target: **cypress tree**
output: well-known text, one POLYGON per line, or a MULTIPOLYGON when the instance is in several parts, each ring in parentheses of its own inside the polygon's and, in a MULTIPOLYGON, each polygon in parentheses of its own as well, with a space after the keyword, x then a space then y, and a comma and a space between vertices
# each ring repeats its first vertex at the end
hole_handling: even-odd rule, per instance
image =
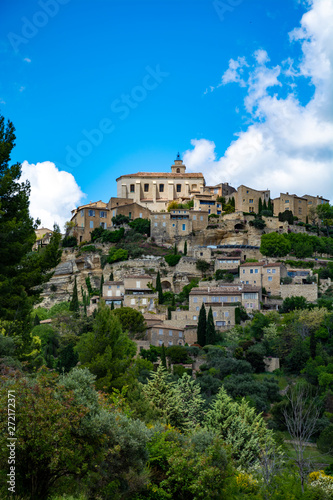
POLYGON ((75 281, 72 296, 69 309, 75 313, 78 313, 79 309, 78 293, 77 289, 77 285, 76 276, 75 277, 75 281))
POLYGON ((269 209, 272 213, 273 215, 273 204, 271 199, 269 197, 268 204, 268 211, 269 209))
POLYGON ((263 199, 259 198, 258 207, 258 214, 260 215, 263 209, 262 200, 263 199))
POLYGON ((114 301, 112 301, 111 304, 111 310, 114 310, 114 301))
POLYGON ((174 255, 177 255, 178 252, 176 243, 175 242, 174 249, 174 255))
POLYGON ((103 290, 104 278, 103 273, 101 278, 100 285, 100 297, 104 296, 103 295, 103 290))
POLYGON ((172 308, 171 306, 168 306, 168 320, 171 320, 172 316, 171 314, 172 308))
POLYGON ((206 317, 206 312, 205 307, 203 302, 200 310, 198 323, 197 332, 197 340, 198 344, 202 347, 204 347, 206 343, 206 333, 207 327, 206 322, 207 324, 206 317))
POLYGON ((263 210, 267 210, 267 204, 265 199, 264 199, 262 208, 263 210))
POLYGON ((113 273, 112 270, 109 277, 109 281, 113 281, 114 279, 113 273))
POLYGON ((184 246, 184 256, 188 255, 187 254, 187 241, 185 241, 184 246))
POLYGON ((206 336, 206 343, 210 345, 211 345, 215 344, 216 340, 216 334, 213 316, 211 306, 208 313, 207 321, 206 336))
POLYGON ((156 290, 158 293, 158 303, 161 304, 163 303, 163 294, 161 282, 160 276, 160 272, 158 270, 156 281, 156 290))
POLYGON ((36 326, 40 324, 40 320, 38 314, 36 314, 34 320, 33 324, 35 325, 33 326, 36 326))
POLYGON ((161 347, 161 365, 165 368, 167 368, 166 357, 165 348, 164 346, 164 342, 161 347))

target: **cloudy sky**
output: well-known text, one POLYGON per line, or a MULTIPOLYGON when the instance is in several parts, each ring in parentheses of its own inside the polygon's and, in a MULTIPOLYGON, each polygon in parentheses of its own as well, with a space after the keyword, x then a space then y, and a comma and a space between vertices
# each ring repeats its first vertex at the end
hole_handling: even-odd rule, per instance
POLYGON ((243 184, 259 189, 269 188, 273 198, 281 192, 320 195, 332 200, 332 155, 333 135, 332 102, 333 0, 169 0, 2 0, 0 9, 1 17, 0 58, 3 70, 0 77, 0 112, 15 124, 17 138, 12 160, 22 162, 22 177, 31 181, 31 213, 49 228, 56 221, 62 226, 70 217, 70 211, 79 204, 101 199, 105 201, 116 194, 116 179, 119 175, 139 171, 168 171, 179 150, 189 171, 202 171, 208 184, 227 182, 236 187, 243 184))

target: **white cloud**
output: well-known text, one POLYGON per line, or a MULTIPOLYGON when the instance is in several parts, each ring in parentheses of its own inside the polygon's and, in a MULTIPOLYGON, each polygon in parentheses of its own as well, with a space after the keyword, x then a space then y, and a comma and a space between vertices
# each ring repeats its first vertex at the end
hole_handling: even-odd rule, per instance
POLYGON ((333 121, 332 117, 333 93, 333 5, 331 0, 312 0, 309 11, 303 15, 299 28, 293 30, 290 35, 290 43, 301 43, 302 57, 296 62, 289 58, 281 62, 281 66, 268 67, 269 58, 267 52, 261 48, 254 53, 254 64, 248 66, 243 57, 231 62, 222 79, 222 86, 233 81, 247 88, 247 94, 244 100, 244 105, 251 118, 251 123, 245 131, 235 134, 236 138, 219 160, 216 156, 214 142, 204 139, 190 141, 194 148, 185 152, 184 161, 190 171, 202 171, 209 185, 226 181, 237 187, 242 183, 257 189, 270 189, 272 197, 278 196, 280 192, 294 192, 299 195, 306 194, 322 195, 328 199, 332 198, 333 121), (299 79, 304 85, 304 77, 314 92, 312 96, 306 104, 301 104, 297 97, 297 86, 299 79), (283 98, 272 92, 272 86, 274 92, 284 91, 283 98), (241 67, 240 61, 245 62, 241 67))
POLYGON ((31 185, 30 206, 30 214, 34 219, 39 218, 41 221, 41 226, 52 229, 54 223, 58 223, 62 232, 65 222, 71 218, 71 210, 81 203, 81 199, 85 196, 77 184, 73 175, 65 171, 58 170, 54 163, 47 161, 35 164, 29 164, 26 160, 22 164, 22 170, 21 181, 29 180, 31 185))
POLYGON ((27 57, 22 60, 28 63, 31 63, 31 59, 27 57))
POLYGON ((19 89, 19 92, 23 92, 25 89, 24 85, 23 87, 22 85, 19 89))

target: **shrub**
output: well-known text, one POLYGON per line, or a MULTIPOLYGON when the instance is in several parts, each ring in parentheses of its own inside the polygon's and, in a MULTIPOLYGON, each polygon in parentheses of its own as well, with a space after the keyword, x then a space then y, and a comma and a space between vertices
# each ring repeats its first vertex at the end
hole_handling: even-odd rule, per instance
POLYGON ((77 246, 77 238, 74 236, 68 236, 64 238, 63 238, 62 242, 62 246, 65 247, 73 247, 77 246))
POLYGON ((172 255, 167 255, 164 257, 166 262, 167 262, 169 266, 173 266, 177 265, 181 257, 181 255, 177 255, 171 254, 172 255))
POLYGON ((109 252, 108 259, 108 263, 111 263, 119 261, 123 261, 128 259, 128 251, 123 249, 121 249, 111 248, 109 252))
POLYGON ((210 263, 204 260, 198 259, 196 263, 196 268, 203 273, 204 273, 210 269, 210 263))
POLYGON ((88 245, 80 248, 80 252, 96 252, 98 251, 95 246, 96 245, 88 245))

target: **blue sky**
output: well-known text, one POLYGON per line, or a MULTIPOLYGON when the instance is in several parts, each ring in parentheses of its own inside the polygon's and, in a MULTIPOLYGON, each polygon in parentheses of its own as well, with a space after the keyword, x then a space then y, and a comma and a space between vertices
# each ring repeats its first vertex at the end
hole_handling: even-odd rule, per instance
POLYGON ((1 67, 0 92, 0 110, 16 127, 17 143, 12 156, 13 161, 24 162, 23 174, 32 184, 31 209, 33 217, 39 215, 46 226, 57 220, 61 224, 70 217, 70 210, 81 203, 98 200, 107 201, 116 194, 116 178, 122 174, 140 171, 168 171, 179 150, 189 170, 203 172, 208 183, 229 182, 236 187, 242 183, 258 189, 271 188, 272 197, 287 191, 299 194, 319 194, 331 199, 332 185, 329 167, 332 162, 332 114, 329 109, 332 52, 328 42, 332 34, 332 4, 330 0, 296 1, 282 0, 167 0, 39 0, 3 0, 0 7, 2 20, 0 46, 1 67))

